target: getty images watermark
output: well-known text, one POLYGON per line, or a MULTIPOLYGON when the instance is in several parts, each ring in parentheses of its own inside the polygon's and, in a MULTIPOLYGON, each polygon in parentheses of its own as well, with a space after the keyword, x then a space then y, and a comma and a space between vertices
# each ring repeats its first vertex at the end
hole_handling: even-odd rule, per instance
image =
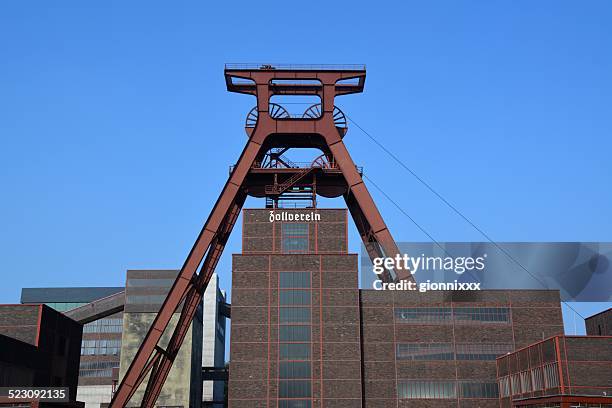
MULTIPOLYGON (((459 275, 471 271, 484 271, 487 254, 477 257, 456 257, 426 256, 423 254, 417 257, 412 257, 406 254, 402 255, 398 254, 394 257, 378 257, 373 259, 372 271, 379 276, 386 270, 394 270, 395 272, 406 271, 413 275, 420 271, 442 271, 446 272, 451 271, 459 275)), ((451 282, 432 282, 429 279, 424 282, 417 283, 412 280, 403 279, 397 282, 386 282, 379 279, 372 281, 373 289, 378 290, 405 290, 422 292, 440 290, 481 290, 480 286, 481 282, 460 282, 456 279, 451 282)))

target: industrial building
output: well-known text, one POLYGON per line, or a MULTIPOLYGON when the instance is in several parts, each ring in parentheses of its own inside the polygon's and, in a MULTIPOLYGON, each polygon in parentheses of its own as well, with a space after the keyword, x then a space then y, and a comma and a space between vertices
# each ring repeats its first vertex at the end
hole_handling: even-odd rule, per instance
POLYGON ((612 336, 612 307, 606 310, 589 317, 585 319, 586 333, 587 335, 596 336, 612 336))
MULTIPOLYGON (((118 311, 111 314, 103 313, 104 317, 84 324, 83 329, 78 376, 78 383, 77 400, 85 403, 86 408, 99 408, 100 404, 109 402, 118 380, 118 375, 123 327, 123 311, 118 311)), ((21 294, 21 304, 45 304, 63 313, 82 308, 97 301, 119 294, 122 299, 125 287, 66 287, 62 288, 23 288, 21 294)))
MULTIPOLYGON (((204 294, 203 303, 199 305, 195 317, 186 334, 183 346, 175 359, 173 367, 160 393, 156 406, 185 407, 200 407, 204 401, 205 406, 211 406, 212 401, 223 401, 223 382, 202 381, 203 367, 224 367, 225 318, 220 312, 225 300, 224 294, 220 291, 216 275, 204 294), (208 307, 204 313, 203 305, 208 307)), ((121 351, 120 380, 131 363, 133 357, 149 329, 178 273, 178 270, 127 270, 123 333, 121 351)), ((136 392, 136 399, 146 390, 146 381, 136 392)), ((164 333, 164 342, 169 342, 171 331, 164 333)), ((173 315, 173 324, 177 324, 178 314, 173 315)))
POLYGON ((498 380, 500 393, 500 408, 521 407, 556 407, 560 408, 583 407, 612 407, 612 336, 569 336, 559 335, 530 345, 497 359, 498 380))
MULTIPOLYGON (((122 352, 129 357, 139 345, 138 340, 148 329, 148 325, 157 312, 177 274, 176 270, 157 270, 139 271, 127 271, 127 287, 23 288, 21 294, 21 304, 45 304, 75 320, 83 323, 76 401, 85 402, 85 408, 98 408, 109 404, 120 377, 120 363, 127 367, 131 361, 127 356, 122 359, 122 352)), ((189 369, 189 376, 177 374, 174 389, 171 382, 162 390, 162 395, 172 395, 172 406, 202 406, 217 407, 212 402, 224 400, 224 380, 202 380, 202 369, 223 368, 225 361, 225 321, 227 313, 222 313, 225 303, 225 294, 219 289, 218 280, 215 274, 202 299, 205 307, 192 333, 192 349, 185 348, 182 357, 189 369)))
MULTIPOLYGON (((81 325, 49 307, 44 305, 0 305, 0 387, 32 386, 37 387, 68 387, 68 397, 66 402, 57 404, 58 407, 65 406, 77 407, 82 404, 76 403, 81 337, 81 325)), ((0 405, 45 406, 51 404, 27 400, 21 402, 0 397, 0 405)))
MULTIPOLYGON (((564 333, 558 291, 469 291, 416 293, 404 291, 358 290, 358 255, 347 253, 347 211, 343 209, 315 209, 321 220, 306 222, 270 222, 269 209, 248 209, 243 211, 243 253, 233 255, 232 288, 232 326, 229 389, 229 406, 234 408, 269 406, 285 408, 338 407, 497 407, 499 403, 495 358, 544 338, 564 333)), ((314 210, 276 209, 293 215, 290 219, 300 219, 294 215, 314 210)))

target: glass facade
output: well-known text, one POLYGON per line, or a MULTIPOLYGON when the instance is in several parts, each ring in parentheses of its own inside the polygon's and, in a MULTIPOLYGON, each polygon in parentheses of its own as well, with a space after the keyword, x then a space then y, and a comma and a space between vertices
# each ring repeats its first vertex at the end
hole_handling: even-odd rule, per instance
MULTIPOLYGON (((288 408, 308 408, 312 407, 311 361, 311 292, 311 272, 279 272, 279 358, 278 387, 279 407, 288 408)), ((282 224, 298 228, 291 228, 292 233, 301 232, 299 224, 282 224)), ((307 246, 307 227, 306 229, 306 248, 307 246)))
POLYGON ((120 354, 121 344, 121 340, 117 339, 95 339, 90 340, 82 340, 81 351, 81 355, 114 355, 118 356, 120 354))
POLYGON ((119 361, 80 361, 79 377, 112 377, 113 368, 119 368, 119 361))
POLYGON ((123 318, 104 318, 93 322, 88 323, 83 326, 83 333, 122 333, 123 325, 123 318))

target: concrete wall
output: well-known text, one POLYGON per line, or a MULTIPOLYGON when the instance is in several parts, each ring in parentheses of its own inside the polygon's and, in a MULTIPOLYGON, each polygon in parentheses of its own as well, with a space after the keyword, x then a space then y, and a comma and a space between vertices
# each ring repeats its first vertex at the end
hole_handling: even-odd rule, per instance
MULTIPOLYGON (((180 350, 163 387, 156 406, 171 406, 190 407, 190 400, 192 373, 192 350, 193 340, 192 327, 190 327, 180 350)), ((122 379, 155 317, 154 313, 124 313, 124 321, 119 379, 122 379)), ((180 315, 174 314, 168 327, 162 337, 161 343, 162 347, 166 347, 180 315)), ((136 392, 128 406, 133 407, 139 406, 147 382, 143 382, 136 392)))

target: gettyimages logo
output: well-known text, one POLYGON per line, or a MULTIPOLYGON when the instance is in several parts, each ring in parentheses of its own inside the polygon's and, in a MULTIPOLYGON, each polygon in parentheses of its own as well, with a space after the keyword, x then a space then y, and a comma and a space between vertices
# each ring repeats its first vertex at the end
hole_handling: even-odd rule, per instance
POLYGON ((382 274, 385 270, 390 269, 398 271, 409 271, 413 275, 419 271, 452 271, 459 275, 463 274, 467 271, 481 271, 485 269, 485 262, 487 254, 477 257, 451 257, 429 256, 422 255, 418 257, 412 257, 405 254, 402 255, 398 254, 394 257, 384 257, 374 258, 372 271, 378 275, 382 274))

